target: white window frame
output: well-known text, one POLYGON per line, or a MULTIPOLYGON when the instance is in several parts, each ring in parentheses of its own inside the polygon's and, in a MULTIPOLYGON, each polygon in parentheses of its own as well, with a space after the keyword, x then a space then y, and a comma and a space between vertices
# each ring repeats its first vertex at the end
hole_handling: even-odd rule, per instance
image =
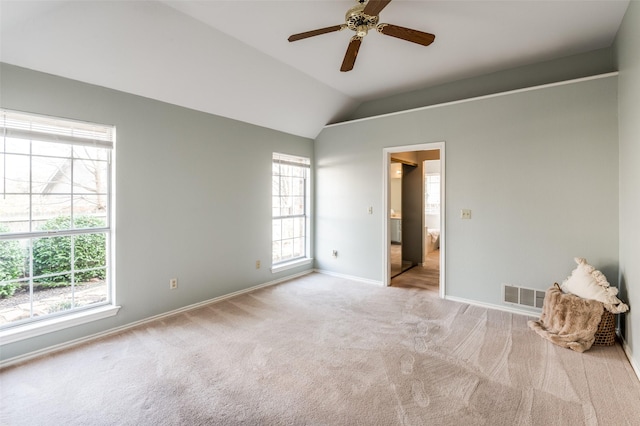
MULTIPOLYGON (((114 191, 115 127, 9 110, 0 108, 0 137, 3 141, 7 138, 21 139, 28 141, 50 142, 75 146, 86 146, 103 148, 109 150, 107 166, 106 226, 102 227, 45 231, 33 229, 33 216, 29 214, 29 230, 24 232, 13 232, 0 234, 0 240, 8 240, 33 239, 50 235, 61 236, 104 233, 106 240, 106 270, 107 300, 99 303, 95 303, 41 316, 32 316, 27 319, 5 324, 0 327, 1 344, 6 344, 108 317, 116 315, 120 307, 115 305, 114 261, 115 257, 114 224, 114 191)), ((30 287, 36 278, 33 273, 29 273, 30 287)), ((30 149, 28 154, 24 154, 31 160, 33 154, 30 149)), ((29 255, 30 269, 32 270, 33 258, 29 255)), ((73 275, 73 264, 70 271, 73 275)), ((73 154, 68 159, 73 160, 73 154)), ((71 214, 73 220, 73 208, 71 214)))
MULTIPOLYGON (((292 218, 304 219, 304 251, 299 257, 289 258, 274 262, 274 249, 272 245, 272 264, 271 271, 275 273, 309 264, 313 261, 310 256, 310 239, 311 219, 310 210, 311 170, 310 157, 297 156, 274 152, 272 156, 272 164, 283 164, 295 167, 301 167, 305 169, 304 186, 304 205, 302 213, 286 214, 280 213, 276 215, 274 211, 273 201, 272 204, 272 243, 276 241, 283 241, 288 238, 275 238, 273 234, 274 221, 279 221, 292 218)), ((272 182, 275 177, 282 179, 283 176, 275 173, 272 165, 272 182)), ((282 195, 274 194, 272 189, 272 200, 282 195)))

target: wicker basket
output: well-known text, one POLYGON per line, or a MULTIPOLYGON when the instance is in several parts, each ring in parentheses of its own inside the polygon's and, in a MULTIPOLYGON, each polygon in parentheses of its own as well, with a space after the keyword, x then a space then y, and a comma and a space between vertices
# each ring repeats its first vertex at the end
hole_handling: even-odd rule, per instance
POLYGON ((605 309, 604 309, 601 320, 595 335, 595 340, 593 345, 600 346, 610 346, 615 344, 615 329, 616 323, 614 314, 605 309))

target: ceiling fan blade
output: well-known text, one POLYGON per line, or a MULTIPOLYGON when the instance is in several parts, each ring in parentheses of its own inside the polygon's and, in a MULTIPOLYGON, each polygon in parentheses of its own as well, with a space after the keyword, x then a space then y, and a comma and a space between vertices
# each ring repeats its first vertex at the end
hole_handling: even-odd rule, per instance
POLYGON ((354 66, 355 62, 362 40, 362 38, 354 35, 351 39, 344 57, 342 65, 340 71, 345 72, 352 70, 354 66))
POLYGON ((376 28, 378 32, 383 34, 426 46, 430 45, 435 39, 435 35, 428 33, 390 24, 379 24, 376 28))
POLYGON ((347 26, 343 24, 341 25, 337 25, 314 30, 296 34, 291 35, 288 39, 289 42, 297 41, 303 39, 332 32, 339 31, 347 26))
POLYGON ((371 16, 378 16, 381 11, 386 7, 391 0, 369 0, 363 11, 364 14, 371 16))

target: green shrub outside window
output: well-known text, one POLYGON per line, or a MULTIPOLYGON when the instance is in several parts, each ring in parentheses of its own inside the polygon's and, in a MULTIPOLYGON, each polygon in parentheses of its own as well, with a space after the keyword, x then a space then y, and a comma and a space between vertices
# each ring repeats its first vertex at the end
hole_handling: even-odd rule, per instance
MULTIPOLYGON (((12 296, 19 287, 19 283, 9 283, 5 281, 14 280, 24 276, 25 268, 25 254, 18 241, 10 240, 2 240, 0 243, 0 298, 4 298, 12 296)), ((0 233, 9 231, 9 229, 5 224, 0 224, 0 233)))
MULTIPOLYGON (((74 270, 80 271, 74 274, 76 283, 89 281, 95 279, 105 279, 106 275, 105 264, 106 254, 105 237, 103 233, 69 236, 50 237, 36 239, 33 244, 33 255, 34 277, 65 272, 65 273, 40 279, 38 283, 39 287, 58 287, 71 285, 70 276, 67 272, 71 270, 71 241, 74 240, 74 255, 75 261, 74 270), (90 268, 102 268, 97 270, 81 271, 90 268)), ((40 229, 45 230, 60 230, 71 229, 71 217, 60 216, 46 222, 40 229)), ((95 228, 104 226, 104 220, 89 216, 74 217, 74 228, 95 228)))

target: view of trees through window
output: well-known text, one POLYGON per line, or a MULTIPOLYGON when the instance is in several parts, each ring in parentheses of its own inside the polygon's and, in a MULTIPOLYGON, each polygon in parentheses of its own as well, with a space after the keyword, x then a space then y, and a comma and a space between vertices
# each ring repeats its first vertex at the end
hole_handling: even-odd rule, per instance
POLYGON ((0 129, 3 133, 0 148, 0 327, 13 325, 84 308, 90 305, 109 303, 109 278, 111 158, 113 143, 113 127, 104 126, 0 110, 0 129))

